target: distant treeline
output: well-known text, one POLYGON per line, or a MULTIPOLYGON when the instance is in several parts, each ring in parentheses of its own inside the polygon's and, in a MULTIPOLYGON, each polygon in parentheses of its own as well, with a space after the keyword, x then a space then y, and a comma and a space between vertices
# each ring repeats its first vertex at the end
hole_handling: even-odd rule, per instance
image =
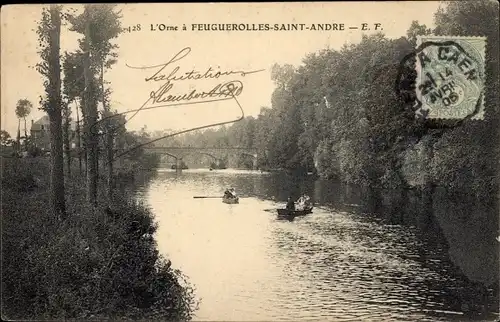
POLYGON ((266 168, 297 169, 307 171, 315 170, 321 177, 339 179, 345 182, 391 188, 435 185, 461 189, 479 187, 490 189, 496 187, 499 151, 498 146, 498 85, 498 3, 493 1, 452 2, 435 13, 435 30, 430 29, 414 20, 409 27, 406 38, 390 39, 381 34, 364 36, 359 44, 345 46, 339 50, 328 49, 307 56, 300 67, 288 65, 272 67, 271 76, 276 85, 272 98, 272 108, 263 107, 258 118, 249 117, 228 127, 189 134, 176 139, 178 144, 197 146, 235 146, 255 148, 259 151, 259 167, 266 168), (397 94, 395 87, 401 61, 416 48, 416 36, 429 34, 459 36, 487 36, 485 116, 483 121, 468 121, 456 127, 433 127, 421 120, 416 119, 413 104, 397 94))

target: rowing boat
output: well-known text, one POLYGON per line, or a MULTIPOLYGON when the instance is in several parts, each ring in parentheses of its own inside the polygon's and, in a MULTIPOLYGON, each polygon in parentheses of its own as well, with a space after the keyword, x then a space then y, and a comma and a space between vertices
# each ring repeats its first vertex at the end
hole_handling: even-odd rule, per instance
POLYGON ((308 209, 299 210, 279 209, 277 209, 278 214, 278 218, 293 218, 299 216, 304 216, 311 213, 313 208, 306 208, 308 209))
POLYGON ((230 204, 238 204, 239 202, 239 198, 237 197, 223 197, 222 200, 223 203, 230 204))

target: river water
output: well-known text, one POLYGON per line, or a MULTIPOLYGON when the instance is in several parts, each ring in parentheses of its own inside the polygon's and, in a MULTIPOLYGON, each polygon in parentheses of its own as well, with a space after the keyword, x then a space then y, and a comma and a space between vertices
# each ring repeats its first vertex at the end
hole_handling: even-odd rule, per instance
POLYGON ((374 191, 306 177, 298 178, 284 174, 229 170, 218 171, 188 170, 180 174, 167 170, 161 171, 140 189, 139 196, 153 211, 160 225, 156 237, 160 252, 171 260, 174 267, 180 269, 194 286, 200 303, 195 320, 256 321, 328 320, 333 321, 409 321, 498 320, 498 280, 499 264, 498 221, 496 204, 460 196, 450 197, 448 193, 437 190, 432 196, 416 196, 404 191, 374 191), (290 221, 277 220, 274 208, 283 207, 288 195, 297 197, 302 193, 310 194, 316 205, 313 214, 290 221), (220 198, 193 199, 193 196, 220 196, 226 187, 233 187, 243 197, 237 205, 223 204, 220 198))

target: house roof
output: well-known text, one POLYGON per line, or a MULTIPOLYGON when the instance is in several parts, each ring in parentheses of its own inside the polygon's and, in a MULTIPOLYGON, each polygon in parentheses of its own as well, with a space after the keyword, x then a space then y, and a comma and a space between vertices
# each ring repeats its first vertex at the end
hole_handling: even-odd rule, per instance
MULTIPOLYGON (((32 123, 31 130, 34 131, 48 130, 50 122, 49 117, 48 115, 45 115, 36 121, 32 123), (43 125, 43 130, 42 128, 43 125)), ((76 121, 72 120, 70 126, 71 130, 76 130, 76 121)))
POLYGON ((43 129, 48 129, 49 125, 49 119, 48 115, 45 115, 43 116, 32 124, 31 129, 31 130, 38 131, 42 130, 42 126, 43 124, 43 129))

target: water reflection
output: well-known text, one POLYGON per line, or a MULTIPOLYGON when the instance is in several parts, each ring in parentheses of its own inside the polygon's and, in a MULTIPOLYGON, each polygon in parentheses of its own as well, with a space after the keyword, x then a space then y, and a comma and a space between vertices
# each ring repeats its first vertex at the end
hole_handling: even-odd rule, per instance
POLYGON ((410 191, 382 191, 280 174, 236 173, 230 171, 204 172, 188 171, 180 175, 162 172, 143 191, 143 198, 150 204, 160 224, 157 240, 160 248, 193 282, 202 301, 197 317, 202 320, 293 320, 312 319, 344 321, 375 320, 408 321, 464 319, 491 319, 498 310, 498 244, 495 240, 498 224, 496 202, 453 195, 439 189, 431 194, 420 195, 410 191), (289 195, 296 197, 303 193, 309 194, 317 206, 312 214, 292 222, 277 221, 274 213, 265 210, 282 206, 289 195), (192 199, 194 195, 220 195, 229 186, 235 187, 240 195, 248 196, 238 205, 226 205, 215 199, 192 199))

